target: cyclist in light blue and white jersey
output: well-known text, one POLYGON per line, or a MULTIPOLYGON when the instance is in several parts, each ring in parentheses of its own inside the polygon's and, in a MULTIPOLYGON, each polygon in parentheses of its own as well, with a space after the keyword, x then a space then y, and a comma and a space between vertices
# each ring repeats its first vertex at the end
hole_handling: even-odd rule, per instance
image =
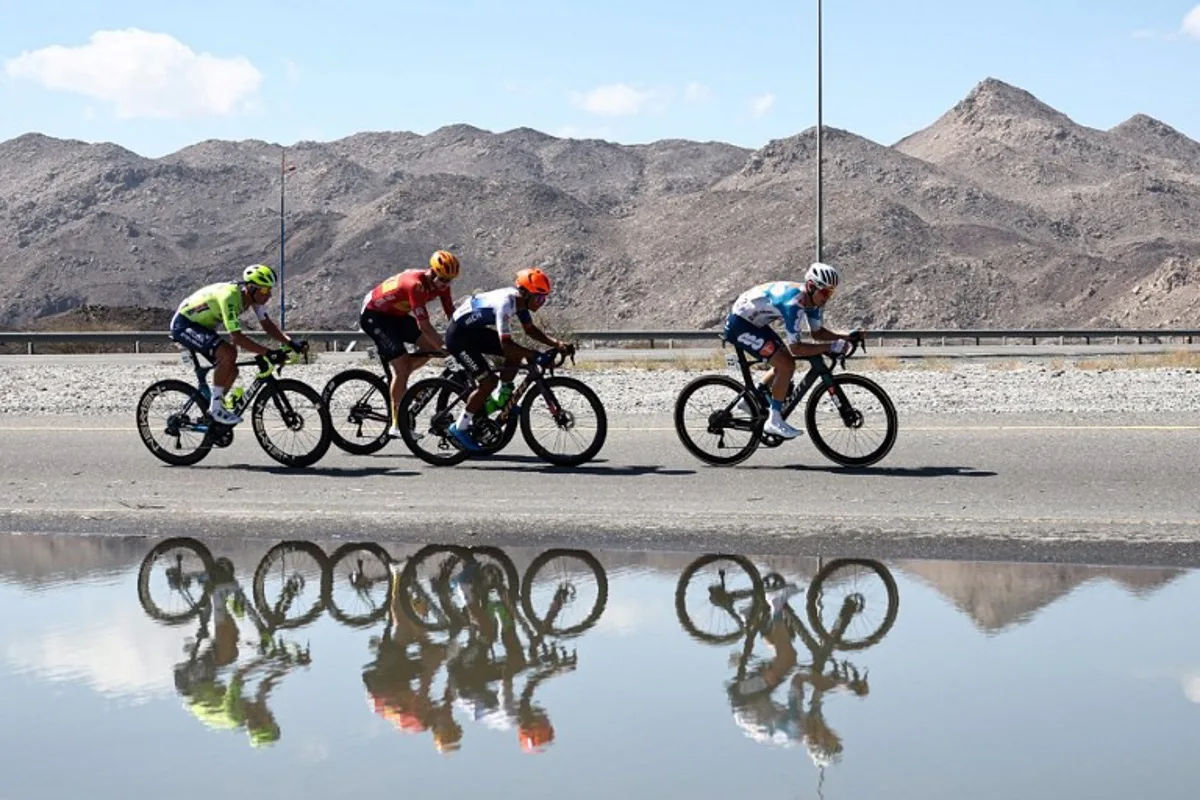
POLYGON ((726 321, 723 339, 769 362, 770 368, 759 389, 770 389, 770 414, 763 431, 787 439, 796 437, 802 432, 783 419, 781 411, 795 367, 795 359, 829 353, 838 354, 845 352, 853 340, 861 338, 866 332, 859 330, 844 333, 827 329, 823 320, 823 307, 834 294, 840 279, 838 269, 826 264, 814 262, 806 272, 804 282, 778 281, 761 284, 746 291, 736 299, 726 321), (771 326, 774 321, 782 321, 786 332, 787 347, 771 326), (811 338, 820 343, 803 343, 799 342, 801 322, 806 327, 811 338))

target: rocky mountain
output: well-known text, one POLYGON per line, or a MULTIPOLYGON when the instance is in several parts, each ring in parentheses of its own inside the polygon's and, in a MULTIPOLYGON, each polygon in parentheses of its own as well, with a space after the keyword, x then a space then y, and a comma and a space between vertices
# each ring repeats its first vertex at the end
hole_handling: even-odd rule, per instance
MULTIPOLYGON (((549 271, 557 289, 544 315, 565 326, 689 328, 716 326, 735 295, 758 280, 799 276, 814 256, 816 130, 810 129, 753 151, 722 143, 667 140, 641 146, 558 138, 525 128, 496 133, 456 124, 424 136, 402 132, 364 132, 331 143, 304 142, 286 150, 286 261, 289 328, 352 328, 362 294, 393 271, 423 264, 433 249, 448 247, 465 259, 458 293, 504 285, 521 266, 539 264, 549 271)), ((1200 145, 1163 123, 1140 114, 1106 132, 1084 127, 1020 89, 989 78, 930 126, 888 147, 838 129, 824 129, 825 258, 842 266, 848 283, 830 308, 830 320, 878 327, 1149 326, 1194 324, 1200 288, 1200 145)), ((236 274, 248 262, 278 263, 281 147, 258 141, 205 141, 159 159, 148 159, 111 144, 88 144, 29 134, 0 143, 0 324, 17 328, 83 306, 170 310, 192 287, 236 274)))

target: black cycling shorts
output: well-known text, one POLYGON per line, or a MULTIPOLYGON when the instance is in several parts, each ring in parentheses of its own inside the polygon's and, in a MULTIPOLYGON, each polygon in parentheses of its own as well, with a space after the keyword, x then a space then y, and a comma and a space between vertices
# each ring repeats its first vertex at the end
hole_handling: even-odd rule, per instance
POLYGON ((176 312, 171 321, 170 330, 170 338, 187 349, 205 356, 211 362, 215 362, 215 352, 224 340, 216 331, 204 327, 176 312))
POLYGON ((447 350, 456 357, 467 371, 478 380, 482 380, 493 372, 485 355, 504 355, 499 335, 491 326, 479 324, 460 325, 458 321, 452 321, 446 330, 445 341, 447 350))
POLYGON ((398 316, 367 310, 360 315, 360 328, 374 341, 380 360, 387 362, 410 353, 406 345, 416 343, 420 337, 420 330, 416 319, 410 315, 398 316))

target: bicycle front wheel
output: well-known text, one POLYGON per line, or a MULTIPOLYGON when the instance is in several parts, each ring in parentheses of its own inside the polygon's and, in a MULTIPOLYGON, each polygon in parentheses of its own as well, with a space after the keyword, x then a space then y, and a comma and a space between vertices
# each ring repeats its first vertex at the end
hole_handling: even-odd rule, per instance
POLYGON ((460 463, 468 457, 469 453, 458 446, 449 433, 449 429, 463 408, 463 398, 458 392, 462 390, 458 384, 444 378, 428 378, 410 385, 400 402, 398 412, 399 419, 405 421, 400 427, 403 440, 413 454, 427 463, 437 466, 450 466, 460 463))
POLYGON ((890 571, 882 563, 870 559, 846 558, 833 560, 824 565, 813 579, 807 593, 807 612, 810 625, 821 640, 842 651, 861 650, 876 644, 890 631, 897 617, 899 602, 897 585, 890 571))
POLYGON ((590 552, 574 549, 551 549, 537 556, 526 571, 521 593, 522 608, 527 618, 541 634, 563 637, 576 636, 592 628, 600 618, 607 604, 608 584, 606 572, 598 560, 590 552))
POLYGON ((686 567, 677 584, 675 596, 676 614, 682 628, 696 640, 711 644, 729 644, 745 636, 766 608, 765 588, 759 571, 750 560, 740 555, 709 554, 700 557, 686 567))
POLYGON ((318 393, 305 383, 291 379, 277 379, 274 383, 263 390, 255 400, 252 413, 252 424, 255 435, 263 449, 274 459, 287 467, 300 468, 311 466, 320 460, 327 451, 331 440, 331 424, 328 411, 318 393))
POLYGON ((331 442, 345 452, 355 455, 369 455, 381 449, 389 442, 388 430, 391 424, 389 387, 381 377, 367 370, 354 369, 341 372, 331 378, 322 391, 322 400, 329 411, 331 422, 331 442))
POLYGON ((760 409, 757 398, 739 382, 730 377, 722 375, 706 375, 693 380, 683 388, 676 401, 674 418, 677 434, 687 450, 702 461, 716 466, 727 466, 739 463, 752 455, 762 439, 765 416, 755 412, 743 413, 740 408, 760 409))
POLYGON ((855 374, 843 373, 832 376, 832 386, 817 385, 810 394, 805 414, 805 426, 815 447, 829 459, 842 466, 859 467, 868 466, 882 459, 894 445, 898 430, 897 414, 894 405, 884 390, 872 380, 855 374))
POLYGON ((271 626, 283 629, 304 626, 316 620, 325 609, 325 600, 328 596, 325 587, 329 561, 324 551, 314 543, 299 540, 282 542, 272 547, 262 558, 255 571, 253 578, 254 599, 260 614, 271 626))
POLYGON ((580 381, 569 377, 554 376, 545 378, 543 386, 534 387, 522 402, 520 424, 525 441, 537 456, 556 466, 575 466, 593 459, 602 448, 606 438, 607 418, 601 401, 592 389, 580 381))
POLYGON ((207 403, 197 387, 179 380, 168 379, 154 383, 145 391, 138 402, 136 416, 139 435, 146 447, 159 459, 174 466, 184 466, 197 463, 208 454, 212 446, 208 425, 204 420, 207 403))

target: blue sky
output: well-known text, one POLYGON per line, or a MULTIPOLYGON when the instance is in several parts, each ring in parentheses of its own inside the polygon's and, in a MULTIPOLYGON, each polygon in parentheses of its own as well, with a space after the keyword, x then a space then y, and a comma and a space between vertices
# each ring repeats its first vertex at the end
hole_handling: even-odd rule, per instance
MULTIPOLYGON (((754 148, 812 126, 816 120, 816 1, 608 0, 602 3, 526 0, 502 3, 479 0, 367 0, 267 2, 263 0, 210 0, 202 4, 133 0, 47 0, 7 5, 0 33, 0 141, 31 131, 88 141, 112 141, 153 158, 204 139, 331 140, 364 130, 406 130, 424 134, 448 124, 466 123, 495 132, 525 126, 559 136, 596 137, 630 144, 670 138, 723 141, 754 148)), ((1200 0, 1011 0, 989 4, 952 0, 824 0, 824 122, 888 144, 931 123, 986 77, 995 77, 1030 91, 1084 125, 1105 129, 1142 111, 1200 141, 1200 0)))

